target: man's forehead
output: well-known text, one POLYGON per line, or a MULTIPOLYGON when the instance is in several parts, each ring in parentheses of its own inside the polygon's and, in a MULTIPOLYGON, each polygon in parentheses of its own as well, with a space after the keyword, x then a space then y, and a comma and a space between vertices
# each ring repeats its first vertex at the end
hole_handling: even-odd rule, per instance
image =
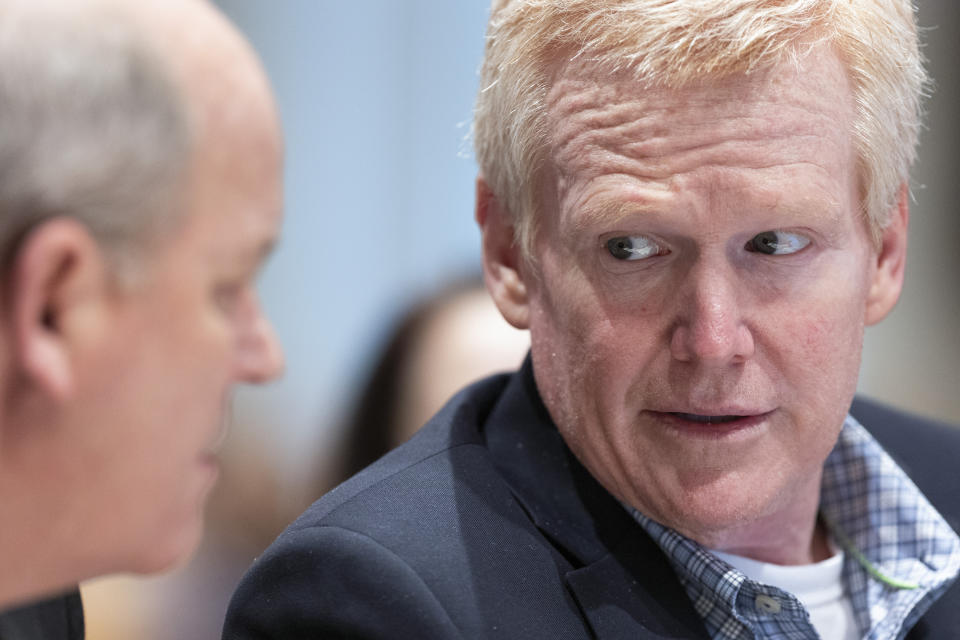
POLYGON ((835 54, 826 48, 805 58, 802 65, 784 64, 754 74, 722 77, 676 88, 646 86, 628 73, 602 74, 588 64, 574 63, 556 77, 547 101, 548 158, 541 192, 566 219, 576 232, 634 217, 676 210, 683 194, 719 194, 715 189, 749 189, 751 211, 768 219, 808 219, 831 220, 857 206, 857 166, 852 131, 852 99, 844 68, 835 54), (805 186, 801 195, 795 191, 799 180, 805 186), (790 198, 784 197, 784 189, 794 190, 790 198))
POLYGON ((583 155, 592 147, 607 149, 614 143, 632 157, 650 159, 696 151, 708 143, 724 153, 720 144, 725 140, 744 141, 791 136, 803 143, 826 143, 851 149, 853 105, 849 83, 839 58, 828 47, 807 56, 800 64, 783 63, 757 73, 729 75, 679 87, 648 86, 629 73, 602 73, 588 63, 573 62, 564 66, 556 76, 547 96, 547 143, 554 161, 562 168, 591 164, 583 155))
POLYGON ((623 68, 612 70, 587 55, 570 59, 558 58, 549 64, 549 88, 545 99, 548 114, 559 110, 585 108, 645 99, 648 106, 655 107, 660 97, 679 98, 685 103, 732 104, 745 103, 760 93, 773 94, 790 91, 800 84, 815 84, 823 90, 807 97, 813 102, 826 93, 832 101, 850 104, 852 96, 847 70, 839 55, 831 45, 823 44, 806 48, 798 48, 794 55, 774 64, 753 68, 749 72, 707 73, 696 79, 672 82, 659 76, 657 81, 650 80, 638 70, 623 68))

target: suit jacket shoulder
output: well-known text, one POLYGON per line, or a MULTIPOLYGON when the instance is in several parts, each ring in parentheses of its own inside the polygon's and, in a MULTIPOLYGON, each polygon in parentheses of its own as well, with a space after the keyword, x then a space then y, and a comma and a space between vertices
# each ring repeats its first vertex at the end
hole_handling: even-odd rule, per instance
POLYGON ((478 427, 506 382, 506 377, 486 381, 460 394, 412 440, 323 497, 290 526, 251 568, 233 597, 224 632, 224 638, 310 638, 321 637, 380 638, 479 638, 497 634, 497 618, 511 637, 578 637, 563 630, 562 624, 583 628, 581 621, 559 609, 539 614, 535 608, 508 621, 503 618, 527 608, 525 590, 532 586, 541 594, 553 591, 547 599, 565 601, 550 551, 536 541, 536 532, 494 470, 478 427))

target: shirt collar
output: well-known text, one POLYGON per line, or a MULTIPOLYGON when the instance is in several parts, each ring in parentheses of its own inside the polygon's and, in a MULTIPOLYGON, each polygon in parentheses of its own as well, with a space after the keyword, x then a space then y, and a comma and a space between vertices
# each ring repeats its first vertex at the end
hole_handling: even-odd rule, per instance
POLYGON ((878 637, 897 637, 899 629, 912 626, 933 601, 953 582, 960 570, 960 539, 905 473, 859 423, 852 416, 848 416, 837 444, 825 462, 821 490, 821 512, 835 538, 847 551, 844 576, 861 628, 867 628, 878 637))

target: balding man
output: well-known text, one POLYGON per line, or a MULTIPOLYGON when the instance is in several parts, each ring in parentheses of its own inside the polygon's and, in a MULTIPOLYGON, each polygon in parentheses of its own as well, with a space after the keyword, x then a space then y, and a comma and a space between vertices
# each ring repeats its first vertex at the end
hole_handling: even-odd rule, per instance
POLYGON ((248 45, 216 10, 201 0, 83 0, 2 0, 0 8, 0 240, 3 282, 0 292, 0 592, 0 638, 82 638, 82 621, 77 594, 35 603, 70 589, 83 579, 114 572, 155 572, 185 559, 201 539, 203 503, 217 474, 217 450, 224 435, 226 402, 233 382, 267 382, 280 372, 283 356, 252 288, 258 268, 275 241, 281 219, 281 138, 275 107, 263 71, 248 45))

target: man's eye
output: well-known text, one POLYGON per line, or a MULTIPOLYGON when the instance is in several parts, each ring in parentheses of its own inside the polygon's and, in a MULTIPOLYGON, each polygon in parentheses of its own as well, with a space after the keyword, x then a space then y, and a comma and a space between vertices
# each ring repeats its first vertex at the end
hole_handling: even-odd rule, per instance
POLYGON ((782 231, 766 231, 755 236, 748 241, 745 247, 747 251, 757 252, 768 255, 785 255, 795 253, 805 248, 810 243, 810 239, 799 234, 782 231))
POLYGON ((643 236, 623 236, 612 238, 606 242, 607 249, 612 256, 619 260, 639 260, 663 253, 660 246, 650 238, 643 236))

